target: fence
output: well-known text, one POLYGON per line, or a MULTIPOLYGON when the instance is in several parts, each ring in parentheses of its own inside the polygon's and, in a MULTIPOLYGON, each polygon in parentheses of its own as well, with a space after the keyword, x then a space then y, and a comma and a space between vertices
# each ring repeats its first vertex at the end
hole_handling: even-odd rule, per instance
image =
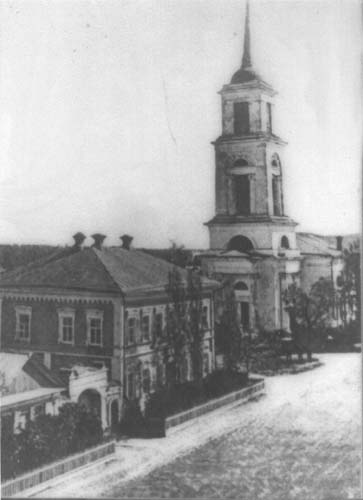
POLYGON ((1 497, 8 497, 16 495, 22 491, 35 486, 53 478, 66 473, 111 454, 115 452, 115 441, 111 441, 80 453, 61 460, 21 476, 15 479, 4 482, 1 486, 1 497))
POLYGON ((244 400, 246 401, 260 394, 264 393, 265 384, 263 379, 256 379, 256 383, 249 387, 233 392, 204 404, 195 407, 191 409, 177 414, 167 418, 165 422, 165 429, 171 428, 184 422, 231 403, 238 400, 244 400))

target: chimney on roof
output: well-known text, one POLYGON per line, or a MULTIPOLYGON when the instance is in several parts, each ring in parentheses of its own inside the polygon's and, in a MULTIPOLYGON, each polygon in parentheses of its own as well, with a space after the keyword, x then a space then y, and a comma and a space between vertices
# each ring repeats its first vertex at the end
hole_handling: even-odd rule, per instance
POLYGON ((337 236, 336 239, 336 248, 338 251, 342 251, 342 247, 343 237, 341 236, 337 236))
POLYGON ((96 233, 91 236, 94 240, 94 242, 92 246, 93 247, 101 251, 103 242, 105 240, 106 236, 102 234, 98 233, 96 233))
POLYGON ((130 250, 131 245, 133 238, 132 236, 125 234, 119 238, 122 240, 122 248, 128 250, 130 250))
POLYGON ((77 233, 73 235, 74 243, 73 247, 79 249, 80 249, 86 238, 86 237, 83 233, 79 232, 77 232, 77 233))

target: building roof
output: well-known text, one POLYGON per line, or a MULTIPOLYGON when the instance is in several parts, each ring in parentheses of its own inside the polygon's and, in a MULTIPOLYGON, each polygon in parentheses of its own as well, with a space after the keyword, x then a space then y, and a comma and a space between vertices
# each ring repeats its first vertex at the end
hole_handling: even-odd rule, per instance
POLYGON ((63 256, 55 260, 50 261, 31 263, 29 265, 0 274, 0 287, 27 287, 48 288, 79 289, 112 291, 117 292, 118 288, 116 284, 105 270, 104 266, 98 257, 94 249, 87 248, 81 251, 63 256))
POLYGON ((28 405, 32 403, 38 402, 50 399, 54 395, 58 395, 65 389, 61 387, 57 388, 45 388, 41 387, 41 388, 31 390, 19 393, 11 394, 0 397, 0 407, 2 411, 4 411, 17 406, 28 405))
POLYGON ((300 250, 302 254, 307 254, 336 257, 340 257, 343 253, 330 245, 328 240, 324 236, 318 235, 311 233, 296 233, 297 242, 297 246, 300 250))
POLYGON ((62 380, 54 373, 39 361, 38 361, 34 355, 22 354, 10 352, 0 352, 0 369, 3 377, 2 384, 3 389, 6 393, 13 382, 13 381, 25 373, 33 379, 36 383, 42 387, 52 388, 53 387, 60 387, 64 385, 62 380))
MULTIPOLYGON (((104 247, 100 249, 91 247, 69 254, 50 262, 32 264, 0 275, 0 288, 18 288, 22 287, 37 288, 68 289, 129 294, 139 291, 164 290, 169 278, 169 274, 175 266, 170 263, 152 256, 144 252, 132 249, 128 250, 120 247, 104 247)), ((214 288, 218 286, 216 282, 202 277, 203 288, 214 288)), ((186 280, 187 270, 180 269, 181 276, 186 280)))
POLYGON ((60 387, 64 385, 63 380, 53 371, 49 369, 43 364, 36 359, 33 354, 27 361, 23 367, 23 371, 26 373, 42 387, 60 387))

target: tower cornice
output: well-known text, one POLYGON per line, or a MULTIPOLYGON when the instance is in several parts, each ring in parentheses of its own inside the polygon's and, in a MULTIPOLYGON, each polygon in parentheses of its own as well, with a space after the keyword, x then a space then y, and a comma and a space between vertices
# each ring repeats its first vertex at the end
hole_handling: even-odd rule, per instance
POLYGON ((226 95, 229 94, 234 95, 238 94, 241 90, 247 90, 249 91, 253 89, 264 91, 272 97, 276 96, 279 93, 273 89, 271 85, 264 81, 259 79, 255 79, 244 83, 229 84, 225 84, 222 88, 218 93, 222 95, 226 95))
POLYGON ((285 146, 288 143, 276 135, 262 132, 261 133, 257 133, 240 136, 230 135, 223 135, 219 136, 216 140, 211 142, 212 145, 215 145, 223 143, 242 143, 240 142, 246 143, 250 142, 253 143, 257 141, 261 141, 262 145, 264 143, 273 143, 285 146))
POLYGON ((287 216, 273 216, 266 214, 257 215, 257 214, 245 216, 238 215, 218 214, 209 221, 203 224, 207 226, 220 225, 224 226, 227 225, 256 224, 262 224, 267 227, 268 226, 274 226, 279 225, 295 227, 299 224, 287 216))

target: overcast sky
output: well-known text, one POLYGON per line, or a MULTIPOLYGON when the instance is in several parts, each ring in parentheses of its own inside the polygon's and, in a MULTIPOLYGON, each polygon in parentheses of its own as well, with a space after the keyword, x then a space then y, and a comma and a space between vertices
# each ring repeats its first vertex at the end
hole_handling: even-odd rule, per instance
MULTIPOLYGON (((0 117, 0 243, 35 243, 70 244, 75 231, 105 233, 109 244, 117 244, 119 236, 125 233, 133 234, 135 246, 166 247, 173 240, 194 248, 208 247, 208 233, 203 224, 214 215, 214 151, 211 143, 221 132, 220 97, 217 93, 239 67, 242 54, 244 0, 206 0, 6 1, 0 2, 1 32, 0 117)), ((275 109, 276 132, 289 143, 283 164, 285 208, 288 214, 300 223, 299 230, 328 234, 357 232, 360 228, 361 184, 361 14, 359 0, 293 1, 251 0, 251 18, 252 56, 255 68, 279 93, 275 109)))

